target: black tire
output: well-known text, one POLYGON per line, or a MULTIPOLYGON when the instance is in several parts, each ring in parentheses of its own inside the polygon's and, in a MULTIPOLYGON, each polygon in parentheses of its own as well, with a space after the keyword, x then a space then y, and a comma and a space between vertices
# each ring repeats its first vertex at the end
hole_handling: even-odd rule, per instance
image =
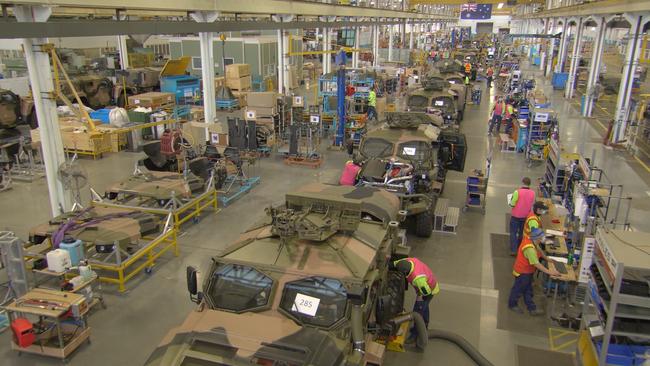
POLYGON ((431 213, 427 211, 428 212, 423 212, 415 216, 416 221, 415 234, 419 237, 427 238, 431 236, 433 229, 433 224, 432 217, 431 213))

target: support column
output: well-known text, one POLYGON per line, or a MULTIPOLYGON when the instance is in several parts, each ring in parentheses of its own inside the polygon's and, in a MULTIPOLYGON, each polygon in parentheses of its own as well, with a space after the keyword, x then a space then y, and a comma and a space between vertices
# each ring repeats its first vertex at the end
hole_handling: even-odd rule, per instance
MULTIPOLYGON (((548 52, 546 66, 546 70, 545 74, 548 76, 552 74, 553 68, 553 61, 555 49, 556 38, 551 38, 550 40, 549 38, 550 45, 549 43, 548 52)), ((556 21, 554 18, 551 28, 550 32, 552 35, 555 31, 556 21)))
MULTIPOLYGON (((214 123, 216 119, 216 102, 215 83, 214 78, 215 74, 214 67, 214 33, 210 32, 200 32, 199 34, 202 80, 202 85, 204 113, 206 123, 214 123)), ((213 23, 218 17, 218 12, 198 12, 190 14, 194 21, 202 23, 213 23)), ((224 72, 225 77, 225 65, 222 65, 224 72)), ((206 126, 206 137, 208 132, 206 126)), ((223 63, 222 59, 219 63, 223 63)))
POLYGON ((353 68, 359 68, 359 61, 360 53, 358 50, 360 47, 360 37, 361 27, 356 27, 355 30, 355 35, 354 44, 355 52, 353 52, 353 56, 352 65, 353 68))
POLYGON ((563 23, 563 27, 562 36, 560 43, 560 47, 558 57, 558 62, 555 71, 558 72, 562 72, 566 61, 568 41, 570 37, 569 32, 570 28, 568 24, 569 20, 565 19, 563 23))
MULTIPOLYGON (((278 93, 282 95, 284 94, 284 68, 283 64, 284 60, 283 53, 284 55, 284 51, 283 42, 284 44, 283 36, 283 32, 280 28, 277 31, 277 79, 278 93)), ((325 67, 323 64, 323 73, 325 73, 325 67)))
POLYGON ((374 24, 373 29, 372 39, 373 49, 373 66, 376 67, 379 65, 379 47, 378 43, 379 37, 379 26, 374 24))
POLYGON ((393 31, 394 25, 392 24, 387 26, 389 27, 389 28, 388 53, 388 60, 389 62, 393 61, 393 31))
POLYGON ((641 44, 641 31, 644 21, 644 16, 636 15, 631 19, 627 18, 631 25, 630 31, 631 37, 629 41, 621 81, 618 96, 615 117, 615 124, 612 135, 611 142, 617 143, 625 138, 625 132, 628 120, 630 99, 635 69, 638 63, 641 44))
POLYGON ((590 64, 589 75, 587 85, 585 100, 585 106, 582 112, 584 117, 590 117, 592 114, 594 103, 595 103, 593 94, 595 85, 598 81, 600 72, 600 67, 602 58, 602 54, 607 26, 604 17, 602 17, 598 20, 597 33, 593 50, 592 58, 590 64))
POLYGON ((415 25, 413 20, 412 19, 411 23, 409 39, 409 49, 412 50, 414 46, 414 41, 415 25))
MULTIPOLYGON (((65 160, 62 140, 59 128, 49 54, 43 50, 42 46, 48 44, 48 39, 44 38, 22 39, 22 41, 36 113, 39 125, 50 205, 52 215, 56 216, 71 209, 72 205, 71 194, 63 188, 62 183, 57 179, 58 168, 65 160)), ((39 6, 28 6, 16 5, 13 10, 18 22, 42 23, 47 21, 52 13, 51 8, 39 6)))
POLYGON ((294 48, 289 45, 291 41, 289 37, 290 31, 286 29, 283 42, 283 64, 282 62, 283 67, 284 77, 283 75, 284 89, 287 94, 291 94, 291 86, 290 69, 289 67, 291 63, 290 57, 287 50, 294 48))
POLYGON ((331 42, 330 41, 330 28, 324 28, 323 31, 323 72, 324 75, 330 72, 331 70, 331 55, 326 51, 330 51, 331 42))
POLYGON ((117 37, 117 41, 118 51, 120 62, 120 66, 121 70, 125 70, 129 68, 128 53, 126 40, 128 36, 122 35, 118 35, 117 37))
POLYGON ((568 79, 567 86, 565 89, 565 98, 572 98, 574 94, 574 88, 577 69, 579 62, 581 52, 580 49, 582 45, 583 23, 583 18, 579 18, 578 23, 576 27, 576 33, 574 38, 572 56, 570 66, 568 79))

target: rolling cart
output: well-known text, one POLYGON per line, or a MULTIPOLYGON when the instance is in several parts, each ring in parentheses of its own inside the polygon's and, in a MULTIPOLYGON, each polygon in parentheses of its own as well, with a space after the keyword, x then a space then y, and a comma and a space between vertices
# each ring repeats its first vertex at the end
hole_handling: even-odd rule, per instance
POLYGON ((467 177, 466 182, 466 202, 462 212, 466 212, 470 208, 477 208, 481 210, 482 214, 485 214, 486 197, 486 193, 490 172, 490 160, 487 160, 486 165, 485 173, 478 169, 473 170, 472 174, 467 177))

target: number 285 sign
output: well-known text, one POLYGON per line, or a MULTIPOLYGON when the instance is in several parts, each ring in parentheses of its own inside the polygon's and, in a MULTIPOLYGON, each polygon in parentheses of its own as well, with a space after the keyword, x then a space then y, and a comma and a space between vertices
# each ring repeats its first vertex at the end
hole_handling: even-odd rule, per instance
POLYGON ((294 303, 292 307, 292 311, 293 311, 310 316, 315 316, 319 306, 320 300, 321 299, 298 293, 295 298, 294 303))

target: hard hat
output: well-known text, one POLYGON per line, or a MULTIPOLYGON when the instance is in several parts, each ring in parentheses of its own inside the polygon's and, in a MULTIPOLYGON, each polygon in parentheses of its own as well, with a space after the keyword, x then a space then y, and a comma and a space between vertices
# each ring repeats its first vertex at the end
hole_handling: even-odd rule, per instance
POLYGON ((410 272, 412 268, 412 266, 410 262, 406 260, 401 260, 396 263, 396 268, 397 270, 405 275, 408 275, 410 272))

